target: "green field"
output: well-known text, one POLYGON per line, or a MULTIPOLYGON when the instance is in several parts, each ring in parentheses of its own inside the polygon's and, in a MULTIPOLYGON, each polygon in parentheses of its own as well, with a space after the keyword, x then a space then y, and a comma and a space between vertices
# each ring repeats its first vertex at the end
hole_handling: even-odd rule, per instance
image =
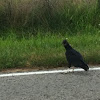
POLYGON ((32 0, 1 0, 0 3, 0 69, 12 68, 33 67, 52 67, 67 66, 67 62, 65 56, 65 50, 62 44, 62 40, 66 38, 68 38, 69 43, 84 56, 85 61, 89 64, 100 64, 100 7, 99 0, 63 0, 36 0, 38 1, 32 0))

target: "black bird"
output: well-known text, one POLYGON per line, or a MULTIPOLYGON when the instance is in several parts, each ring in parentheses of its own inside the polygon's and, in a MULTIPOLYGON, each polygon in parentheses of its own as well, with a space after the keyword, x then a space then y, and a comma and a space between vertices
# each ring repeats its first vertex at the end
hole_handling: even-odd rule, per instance
POLYGON ((72 64, 74 67, 78 67, 84 69, 86 71, 90 70, 89 69, 88 65, 84 62, 82 55, 70 46, 70 44, 66 41, 68 40, 63 40, 63 42, 62 42, 66 50, 65 54, 68 62, 68 67, 70 68, 72 64))

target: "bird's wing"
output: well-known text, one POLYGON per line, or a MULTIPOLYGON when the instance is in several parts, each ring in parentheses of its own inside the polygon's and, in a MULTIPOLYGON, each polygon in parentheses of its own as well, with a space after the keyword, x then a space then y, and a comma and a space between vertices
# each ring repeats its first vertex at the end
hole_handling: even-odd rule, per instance
POLYGON ((74 64, 74 62, 77 63, 77 62, 81 64, 87 65, 84 61, 82 55, 77 51, 73 49, 71 51, 70 49, 70 54, 71 54, 70 59, 74 64))
POLYGON ((83 58, 81 54, 77 51, 73 49, 72 49, 69 51, 73 54, 72 55, 79 59, 83 61, 83 58))
POLYGON ((76 67, 80 67, 86 70, 86 72, 89 68, 86 63, 85 63, 81 54, 77 51, 73 49, 72 49, 68 51, 66 56, 69 63, 70 63, 74 66, 76 67))

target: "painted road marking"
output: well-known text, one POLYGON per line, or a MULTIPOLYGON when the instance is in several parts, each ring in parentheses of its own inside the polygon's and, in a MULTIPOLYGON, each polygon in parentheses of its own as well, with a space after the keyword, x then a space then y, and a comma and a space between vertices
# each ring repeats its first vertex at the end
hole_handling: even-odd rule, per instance
MULTIPOLYGON (((41 74, 45 74, 58 73, 66 73, 73 72, 73 69, 68 69, 66 70, 58 70, 44 71, 40 71, 32 72, 28 72, 14 73, 4 74, 0 74, 0 77, 9 77, 12 76, 10 77, 15 76, 21 76, 30 75, 34 75, 38 74, 36 75, 41 74)), ((100 67, 96 67, 98 68, 89 68, 89 71, 96 70, 94 71, 99 70, 100 70, 100 67)), ((75 72, 85 71, 83 69, 74 69, 74 73, 75 72)))

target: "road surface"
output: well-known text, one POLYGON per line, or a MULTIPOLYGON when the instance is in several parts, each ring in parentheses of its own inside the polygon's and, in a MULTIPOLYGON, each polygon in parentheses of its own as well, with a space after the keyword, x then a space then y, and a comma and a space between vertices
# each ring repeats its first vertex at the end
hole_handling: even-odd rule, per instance
POLYGON ((100 71, 90 71, 88 72, 77 72, 64 74, 62 73, 45 74, 39 75, 32 75, 22 76, 4 77, 0 77, 0 100, 100 100, 100 71))

